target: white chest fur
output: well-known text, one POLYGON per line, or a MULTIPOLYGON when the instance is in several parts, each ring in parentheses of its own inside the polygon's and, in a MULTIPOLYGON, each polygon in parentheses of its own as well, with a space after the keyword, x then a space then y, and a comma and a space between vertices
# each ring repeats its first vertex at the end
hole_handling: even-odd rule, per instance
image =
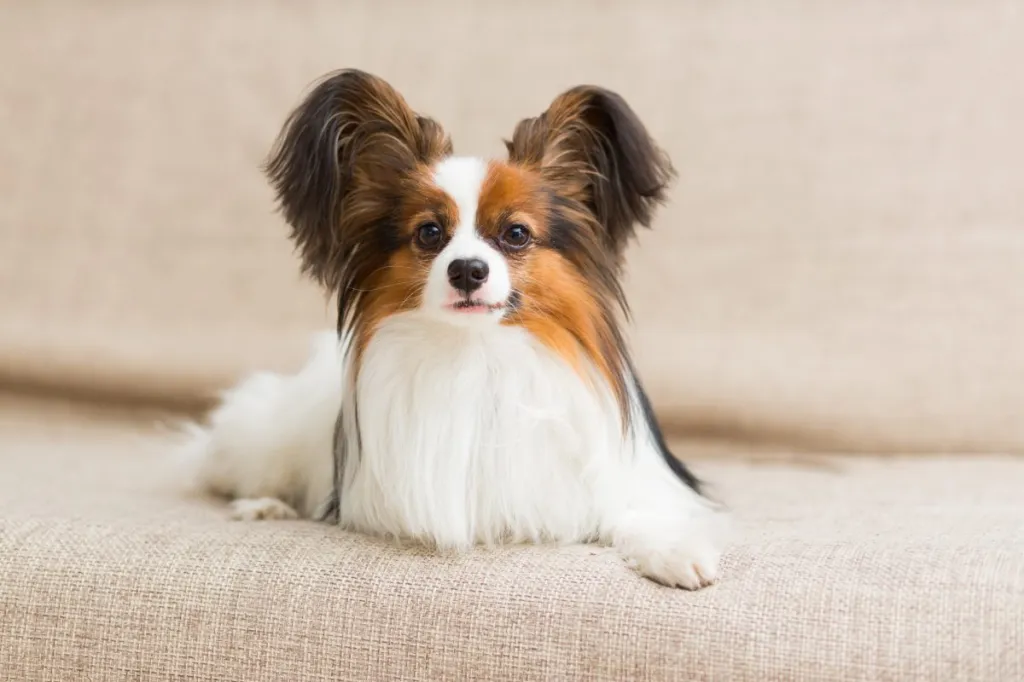
POLYGON ((342 524, 362 531, 417 538, 449 548, 503 541, 580 541, 597 536, 600 520, 595 511, 595 496, 612 482, 605 480, 627 454, 617 407, 601 379, 590 381, 520 328, 500 326, 458 327, 411 312, 388 319, 365 350, 354 388, 355 400, 343 399, 347 456, 340 510, 342 524), (358 410, 359 430, 352 428, 358 410))

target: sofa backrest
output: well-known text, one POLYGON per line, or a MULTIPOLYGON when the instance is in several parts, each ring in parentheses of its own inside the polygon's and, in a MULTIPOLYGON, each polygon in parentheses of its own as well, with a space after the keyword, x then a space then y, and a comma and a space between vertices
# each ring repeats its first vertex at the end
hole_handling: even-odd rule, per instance
POLYGON ((356 66, 380 74, 452 132, 458 153, 499 154, 517 119, 542 111, 554 95, 577 82, 598 83, 624 94, 672 156, 680 175, 669 205, 629 255, 636 360, 666 423, 686 433, 855 450, 1024 450, 1024 54, 1024 15, 1017 3, 986 0, 972 3, 876 0, 827 3, 791 0, 763 3, 640 2, 404 3, 78 3, 5 3, 0 16, 0 140, 0 383, 189 404, 256 367, 288 368, 302 359, 308 330, 331 323, 331 305, 301 277, 259 166, 286 115, 312 80, 335 67, 356 66))

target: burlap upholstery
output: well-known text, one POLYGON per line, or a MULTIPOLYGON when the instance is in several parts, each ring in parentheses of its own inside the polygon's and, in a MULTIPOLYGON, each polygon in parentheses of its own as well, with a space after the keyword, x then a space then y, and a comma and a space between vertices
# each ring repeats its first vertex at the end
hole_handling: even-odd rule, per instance
POLYGON ((1024 678, 1024 461, 994 453, 1024 452, 1024 78, 1024 12, 1015 0, 920 0, 596 3, 529 0, 515 3, 286 2, 279 0, 192 3, 35 0, 0 4, 0 388, 20 397, 0 401, 0 681, 454 679, 932 680, 1017 681, 1024 678), (185 496, 165 466, 170 437, 135 414, 112 419, 109 404, 194 408, 241 373, 256 367, 290 368, 302 359, 310 329, 330 323, 330 304, 301 278, 258 166, 287 112, 313 77, 342 65, 377 71, 449 128, 463 153, 499 154, 500 137, 570 84, 593 81, 623 92, 671 153, 681 174, 671 204, 630 258, 637 361, 680 450, 734 510, 739 528, 719 586, 694 594, 662 589, 636 577, 613 554, 581 547, 511 549, 459 558, 426 556, 309 523, 232 525, 219 504, 185 496), (770 444, 785 462, 752 464, 770 444))
POLYGON ((611 552, 586 547, 513 549, 454 558, 401 549, 312 523, 230 523, 218 504, 182 498, 163 471, 164 439, 136 428, 7 411, 0 424, 0 638, 0 680, 92 680, 425 680, 644 679, 667 680, 973 680, 986 682, 1024 680, 1024 502, 1020 495, 1024 461, 997 458, 885 460, 835 459, 817 469, 708 462, 698 466, 736 510, 739 538, 726 558, 722 583, 698 594, 658 587, 636 576, 611 552))

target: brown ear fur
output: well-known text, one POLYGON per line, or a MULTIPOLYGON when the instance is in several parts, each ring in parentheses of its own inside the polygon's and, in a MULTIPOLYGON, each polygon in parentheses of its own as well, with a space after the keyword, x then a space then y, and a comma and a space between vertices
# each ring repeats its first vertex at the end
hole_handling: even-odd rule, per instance
POLYGON ((402 179, 421 166, 451 153, 451 141, 437 122, 417 115, 390 85, 376 77, 355 69, 332 72, 317 84, 287 120, 265 167, 303 261, 303 269, 332 292, 349 288, 360 276, 353 260, 356 247, 373 249, 376 241, 383 251, 387 248, 389 217, 395 203, 388 198, 399 195, 402 179))
POLYGON ((664 201, 667 186, 675 173, 666 154, 658 148, 637 116, 620 95, 595 86, 577 86, 557 97, 546 112, 537 117, 523 120, 517 125, 511 140, 506 143, 511 161, 539 168, 546 180, 554 185, 562 197, 578 201, 591 211, 601 230, 607 247, 620 256, 630 238, 634 236, 637 223, 649 228, 656 206, 664 201))

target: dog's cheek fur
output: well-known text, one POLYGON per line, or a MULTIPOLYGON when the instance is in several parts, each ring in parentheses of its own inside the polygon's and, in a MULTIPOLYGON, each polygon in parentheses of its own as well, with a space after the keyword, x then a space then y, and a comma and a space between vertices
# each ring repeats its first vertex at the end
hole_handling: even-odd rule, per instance
POLYGON ((418 308, 429 270, 429 263, 425 264, 422 258, 417 257, 407 245, 392 253, 367 279, 360 304, 362 312, 358 326, 355 330, 353 349, 356 359, 360 358, 379 325, 389 316, 418 308))
POLYGON ((577 267, 558 251, 544 247, 534 247, 530 253, 510 262, 513 286, 520 294, 519 308, 506 319, 506 323, 521 326, 583 375, 587 366, 594 366, 607 381, 623 411, 628 411, 628 392, 622 372, 618 335, 594 289, 577 267))

